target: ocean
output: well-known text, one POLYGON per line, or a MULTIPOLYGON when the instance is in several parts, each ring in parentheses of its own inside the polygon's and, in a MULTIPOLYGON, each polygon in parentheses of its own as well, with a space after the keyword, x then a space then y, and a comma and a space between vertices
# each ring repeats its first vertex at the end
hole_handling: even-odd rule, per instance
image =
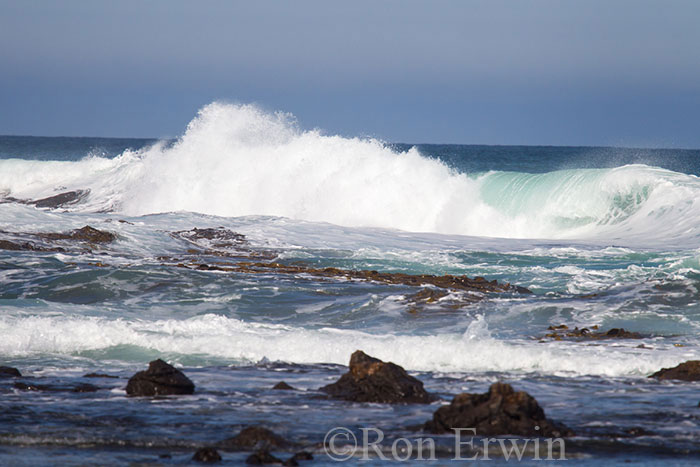
MULTIPOLYGON (((439 407, 461 392, 482 393, 499 380, 534 396, 549 417, 576 432, 566 440, 566 459, 576 464, 696 465, 700 460, 700 396, 697 383, 649 379, 651 373, 700 357, 700 150, 563 147, 394 144, 371 139, 335 136, 300 128, 290 114, 265 112, 254 106, 212 103, 200 111, 179 138, 172 140, 0 136, 0 245, 22 245, 0 250, 0 365, 18 368, 22 378, 0 378, 0 465, 187 464, 198 447, 213 445, 250 425, 263 425, 314 454, 308 465, 339 465, 322 446, 328 430, 344 426, 360 440, 368 427, 383 432, 387 440, 428 436, 419 429, 439 407), (442 399, 429 404, 356 403, 325 398, 318 389, 345 374, 351 353, 357 350, 401 366, 442 399), (345 271, 481 277, 526 288, 531 292, 478 293, 444 290, 425 299, 416 293, 440 287, 359 279, 343 273, 319 274, 325 267, 345 271), (180 368, 197 386, 194 395, 158 398, 126 397, 126 380, 158 357, 180 368), (51 236, 87 226, 116 235, 106 243, 51 236), (590 338, 620 327, 633 334, 627 338, 590 338), (60 201, 35 203, 63 193, 73 193, 60 201), (272 390, 282 380, 296 390, 272 390), (87 372, 112 376, 90 378, 87 372)), ((453 435, 434 435, 440 449, 436 460, 409 459, 413 464, 454 465, 453 435)), ((361 450, 345 463, 380 465, 387 462, 372 448, 363 461, 361 450)), ((223 464, 238 465, 251 453, 223 451, 223 464)), ((526 454, 521 463, 536 466, 544 462, 526 454)), ((492 455, 492 464, 506 463, 505 456, 492 455)))

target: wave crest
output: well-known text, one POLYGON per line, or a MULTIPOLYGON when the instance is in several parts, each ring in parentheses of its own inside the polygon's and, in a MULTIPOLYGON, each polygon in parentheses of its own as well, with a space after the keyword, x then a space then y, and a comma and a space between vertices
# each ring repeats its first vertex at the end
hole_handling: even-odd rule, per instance
POLYGON ((71 209, 90 210, 114 209, 130 216, 182 210, 222 216, 269 215, 357 227, 379 227, 406 230, 510 238, 691 238, 697 240, 700 188, 698 177, 642 165, 631 165, 610 169, 577 169, 534 174, 495 171, 484 174, 461 174, 438 160, 424 156, 415 148, 400 153, 378 140, 322 135, 318 130, 301 131, 290 114, 266 112, 255 106, 215 103, 203 107, 175 144, 159 144, 135 153, 128 151, 114 159, 91 157, 75 162, 0 161, 0 190, 26 196, 51 194, 57 187, 92 190, 87 203, 71 209), (32 175, 30 184, 16 179, 22 173, 32 175))

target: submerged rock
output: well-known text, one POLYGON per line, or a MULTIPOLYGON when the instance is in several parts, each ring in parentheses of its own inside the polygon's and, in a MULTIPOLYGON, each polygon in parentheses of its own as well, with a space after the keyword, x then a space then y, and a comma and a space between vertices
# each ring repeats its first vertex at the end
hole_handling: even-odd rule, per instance
POLYGON ((193 461, 205 463, 213 463, 221 461, 222 459, 220 455, 215 448, 211 447, 203 447, 196 451, 192 458, 193 461))
POLYGON ((672 368, 664 368, 656 372, 649 376, 651 378, 655 378, 661 380, 671 380, 694 381, 700 381, 700 360, 691 360, 680 364, 672 368))
POLYGON ((120 377, 118 376, 113 375, 98 373, 88 373, 82 376, 85 378, 104 378, 117 379, 120 377))
POLYGON ((243 429, 235 436, 224 440, 217 444, 220 448, 241 450, 252 449, 286 448, 293 444, 268 429, 261 426, 253 425, 243 429))
POLYGON ((18 369, 14 368, 15 367, 4 366, 0 366, 0 378, 13 377, 20 377, 22 376, 18 369))
POLYGON ((14 382, 14 388, 24 391, 34 391, 57 392, 71 392, 80 393, 95 392, 100 389, 96 386, 84 383, 73 386, 52 385, 36 384, 29 384, 22 382, 14 382))
POLYGON ((427 432, 438 433, 450 432, 455 428, 475 428, 477 436, 513 435, 547 437, 570 436, 574 434, 568 428, 555 424, 546 418, 543 410, 534 398, 526 392, 521 391, 515 392, 511 385, 504 383, 493 383, 487 393, 481 394, 462 393, 457 395, 450 404, 439 408, 434 414, 432 419, 423 426, 427 432))
POLYGON ((293 390, 296 388, 294 388, 285 382, 284 381, 280 381, 280 382, 276 384, 271 388, 274 390, 293 390))
POLYGON ((319 389, 334 398, 358 402, 399 403, 430 403, 435 397, 426 392, 421 381, 407 374, 403 368, 391 362, 385 362, 367 355, 359 349, 352 354, 349 365, 349 371, 336 382, 319 389))
POLYGON ((126 389, 127 395, 132 396, 152 396, 193 394, 195 387, 193 382, 180 371, 162 360, 158 359, 150 362, 147 370, 138 372, 129 379, 126 389))
POLYGON ((267 450, 258 450, 249 456, 246 460, 246 464, 254 465, 275 464, 283 464, 283 461, 279 459, 274 456, 267 450))

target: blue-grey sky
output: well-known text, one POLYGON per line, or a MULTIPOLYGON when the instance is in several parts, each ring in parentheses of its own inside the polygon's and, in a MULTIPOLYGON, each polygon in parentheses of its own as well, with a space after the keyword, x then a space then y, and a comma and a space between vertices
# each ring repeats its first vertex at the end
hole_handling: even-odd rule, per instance
POLYGON ((439 1, 383 0, 338 2, 327 0, 306 1, 66 0, 62 1, 0 0, 0 134, 177 137, 199 108, 212 101, 255 102, 268 109, 295 113, 302 126, 350 136, 372 136, 395 142, 700 147, 700 1, 590 0, 439 1))

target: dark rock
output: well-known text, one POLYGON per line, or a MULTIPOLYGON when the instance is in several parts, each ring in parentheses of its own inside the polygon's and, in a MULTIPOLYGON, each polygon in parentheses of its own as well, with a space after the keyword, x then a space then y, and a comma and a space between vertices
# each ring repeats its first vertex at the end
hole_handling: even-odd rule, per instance
POLYGON ((99 390, 99 387, 89 384, 80 384, 76 386, 49 385, 39 384, 29 384, 22 382, 16 382, 14 385, 15 388, 24 391, 35 391, 58 392, 73 392, 78 393, 95 392, 99 390))
POLYGON ((4 366, 0 366, 0 378, 9 377, 20 377, 22 376, 18 369, 12 367, 4 366))
POLYGON ((89 194, 90 190, 76 190, 58 194, 50 197, 28 202, 27 204, 32 204, 40 208, 55 208, 70 204, 74 204, 82 200, 89 194))
POLYGON ((380 283, 413 286, 421 286, 428 284, 445 289, 485 293, 504 293, 508 292, 531 293, 528 289, 514 286, 508 283, 501 284, 494 280, 489 282, 483 278, 472 279, 464 275, 460 276, 446 275, 441 276, 422 274, 416 275, 401 273, 388 273, 371 270, 348 270, 330 267, 320 269, 303 265, 291 264, 283 264, 275 262, 257 262, 253 263, 245 262, 239 262, 236 266, 236 270, 241 272, 256 273, 271 271, 292 274, 307 274, 319 277, 359 279, 380 283))
POLYGON ((700 381, 700 360, 690 360, 671 368, 664 368, 656 372, 649 376, 651 378, 655 378, 661 380, 671 380, 694 381, 700 381))
POLYGON ((279 459, 270 454, 268 450, 259 450, 249 456, 246 460, 246 464, 256 465, 271 464, 282 464, 283 462, 279 459))
POLYGON ((296 389, 294 388, 285 382, 283 381, 278 382, 280 383, 275 384, 272 388, 272 389, 277 390, 292 390, 296 389))
POLYGON ((607 331, 598 331, 599 325, 591 326, 590 329, 585 327, 581 328, 576 327, 572 330, 567 326, 563 324, 556 326, 549 326, 548 330, 552 332, 548 332, 544 337, 560 340, 568 338, 574 339, 587 340, 620 339, 639 339, 644 337, 640 333, 628 331, 623 328, 613 328, 607 331))
POLYGON ((148 370, 138 372, 129 379, 126 389, 127 395, 132 396, 151 396, 172 395, 193 394, 195 386, 191 380, 185 376, 182 372, 160 359, 149 362, 148 370))
POLYGON ((263 427, 254 425, 255 426, 249 426, 243 429, 235 436, 220 442, 219 447, 224 448, 241 450, 259 448, 284 448, 288 447, 292 444, 268 429, 263 427))
POLYGON ((93 384, 82 383, 72 388, 72 392, 80 393, 91 392, 95 392, 99 390, 100 389, 96 386, 92 385, 93 384))
POLYGON ((627 331, 623 328, 611 328, 605 335, 609 338, 622 338, 637 339, 643 337, 639 333, 627 331))
POLYGON ((421 381, 407 374, 403 368, 391 362, 385 362, 367 355, 359 350, 352 354, 349 365, 349 371, 336 382, 320 388, 320 391, 328 393, 331 397, 341 399, 358 402, 401 403, 429 403, 435 398, 426 392, 421 381))
POLYGON ((191 460, 204 463, 214 463, 223 460, 214 447, 204 447, 197 450, 191 460))
POLYGON ((118 379, 119 377, 117 376, 105 374, 97 373, 89 373, 82 376, 85 378, 107 378, 118 379))
POLYGON ((455 428, 475 428, 477 436, 513 435, 547 437, 570 436, 574 434, 567 428, 556 424, 546 419, 544 412, 535 399, 527 393, 522 391, 516 392, 509 384, 501 383, 493 383, 487 393, 479 394, 464 393, 456 395, 450 405, 441 407, 434 413, 433 418, 423 426, 426 431, 434 433, 450 432, 455 428))
POLYGON ((35 391, 46 390, 50 389, 49 386, 43 385, 35 385, 27 384, 23 382, 16 382, 13 386, 17 389, 25 391, 35 391))
POLYGON ((282 463, 283 466, 292 467, 298 467, 299 465, 298 460, 293 457, 291 457, 282 463))
POLYGON ((73 230, 68 233, 45 233, 37 234, 38 237, 48 240, 74 240, 92 243, 110 243, 116 239, 116 235, 110 232, 98 230, 90 226, 85 226, 81 228, 73 230))

